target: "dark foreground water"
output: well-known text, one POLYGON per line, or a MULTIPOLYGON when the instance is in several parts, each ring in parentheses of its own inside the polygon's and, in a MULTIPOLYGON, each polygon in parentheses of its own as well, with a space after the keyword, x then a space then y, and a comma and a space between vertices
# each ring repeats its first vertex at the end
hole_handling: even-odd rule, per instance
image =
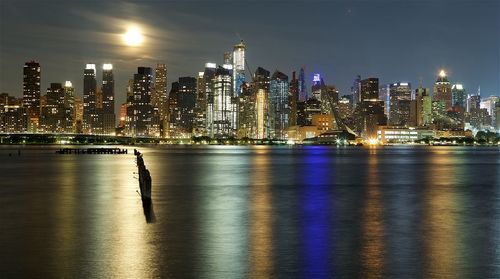
POLYGON ((500 278, 500 148, 436 147, 337 148, 321 147, 213 147, 140 147, 153 179, 153 210, 145 211, 139 196, 134 155, 77 155, 58 155, 49 147, 21 147, 21 157, 14 147, 0 147, 0 277, 63 278, 150 278, 155 277, 178 278, 356 278, 360 277, 421 278, 500 278))

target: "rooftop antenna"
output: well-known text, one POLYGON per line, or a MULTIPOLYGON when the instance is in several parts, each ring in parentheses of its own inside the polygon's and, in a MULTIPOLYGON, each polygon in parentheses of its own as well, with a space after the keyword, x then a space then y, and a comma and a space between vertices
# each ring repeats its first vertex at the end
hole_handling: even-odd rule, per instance
POLYGON ((419 82, 419 88, 422 88, 423 83, 423 79, 424 78, 420 77, 419 82))
POLYGON ((480 86, 478 86, 478 96, 480 96, 480 86))

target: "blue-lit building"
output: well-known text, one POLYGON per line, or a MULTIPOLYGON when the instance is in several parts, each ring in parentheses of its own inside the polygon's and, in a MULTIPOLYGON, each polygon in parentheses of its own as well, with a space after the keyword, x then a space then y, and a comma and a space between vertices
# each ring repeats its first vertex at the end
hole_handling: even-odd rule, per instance
POLYGON ((286 131, 289 125, 289 120, 290 110, 289 106, 288 97, 289 85, 288 76, 281 72, 275 71, 271 78, 270 82, 269 101, 269 118, 268 116, 269 125, 270 137, 276 139, 286 139, 286 131))

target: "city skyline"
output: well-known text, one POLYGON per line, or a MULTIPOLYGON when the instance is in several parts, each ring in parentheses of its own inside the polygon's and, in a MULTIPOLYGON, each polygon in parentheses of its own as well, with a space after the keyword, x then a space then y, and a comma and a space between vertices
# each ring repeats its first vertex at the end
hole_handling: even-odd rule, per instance
MULTIPOLYGON (((167 87, 182 76, 196 76, 206 62, 222 63, 224 52, 229 51, 240 38, 245 40, 248 66, 253 73, 259 65, 273 72, 277 69, 289 76, 304 65, 309 91, 314 74, 320 73, 327 84, 335 84, 342 95, 348 94, 353 78, 359 74, 363 77, 378 77, 382 84, 405 81, 416 86, 422 79, 424 87, 431 88, 440 69, 446 69, 451 82, 463 84, 469 93, 475 93, 480 85, 482 96, 499 95, 499 70, 500 60, 498 35, 500 24, 494 24, 499 5, 494 1, 460 1, 451 6, 449 1, 425 2, 412 0, 407 5, 386 1, 392 5, 377 5, 361 1, 326 3, 318 0, 310 4, 300 1, 293 1, 293 8, 280 1, 272 2, 262 10, 257 27, 268 26, 267 28, 250 28, 247 13, 241 14, 241 21, 234 20, 235 15, 231 13, 221 17, 218 10, 230 11, 223 0, 212 3, 191 2, 187 3, 147 1, 143 3, 118 1, 111 4, 95 2, 91 5, 76 1, 64 8, 60 1, 50 1, 45 8, 32 1, 6 1, 1 3, 0 64, 0 91, 20 97, 22 93, 22 66, 26 61, 35 60, 41 64, 41 93, 44 94, 51 83, 69 80, 73 82, 77 96, 82 96, 84 64, 93 63, 99 65, 112 62, 115 79, 116 110, 125 100, 127 83, 139 66, 154 67, 157 62, 166 63, 168 70, 167 87), (143 29, 144 41, 141 46, 129 47, 122 43, 121 36, 131 24, 143 29), (426 21, 419 25, 414 22, 398 22, 404 12, 411 16, 426 11, 426 21), (154 9, 169 8, 176 17, 169 19, 176 24, 170 25, 154 9), (326 19, 312 26, 311 18, 323 18, 328 10, 335 19, 331 29, 326 19), (292 20, 302 7, 316 7, 314 15, 304 12, 304 16, 292 20), (199 22, 207 24, 219 18, 232 28, 218 22, 214 22, 214 28, 199 30, 199 22), (274 20, 285 23, 287 30, 268 24, 274 20), (61 17, 48 18, 48 11, 61 11, 61 17), (444 15, 435 12, 445 6, 449 12, 444 15), (365 31, 369 21, 376 31, 365 31), (359 37, 367 38, 369 43, 361 45, 359 37), (288 15, 284 18, 272 13, 278 11, 288 15), (35 42, 40 41, 36 48, 31 46, 30 39, 35 42), (415 39, 424 33, 429 39, 415 39), (406 28, 405 32, 394 32, 406 28)), ((263 4, 258 1, 244 1, 236 4, 237 8, 250 12, 263 4)))

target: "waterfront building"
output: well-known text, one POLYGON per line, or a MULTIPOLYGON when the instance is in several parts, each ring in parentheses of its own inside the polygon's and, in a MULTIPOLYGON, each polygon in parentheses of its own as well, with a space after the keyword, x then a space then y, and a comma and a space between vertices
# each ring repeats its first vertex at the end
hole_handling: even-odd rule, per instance
POLYGON ((361 76, 359 75, 357 75, 353 81, 351 88, 351 93, 352 103, 355 107, 361 101, 361 97, 360 93, 361 89, 361 76))
POLYGON ((99 126, 102 126, 102 134, 111 135, 115 134, 116 119, 115 110, 115 104, 114 81, 113 68, 112 64, 103 64, 102 83, 101 91, 102 93, 102 108, 100 113, 101 117, 102 124, 99 126))
POLYGON ((215 72, 217 67, 215 63, 206 63, 204 72, 203 77, 205 89, 205 94, 207 99, 206 118, 206 123, 207 135, 210 137, 214 137, 214 88, 215 72))
POLYGON ((290 81, 289 92, 289 109, 290 107, 289 125, 292 126, 297 125, 297 104, 299 101, 299 82, 297 78, 296 77, 296 73, 294 70, 292 73, 292 80, 290 81))
POLYGON ((253 87, 255 85, 246 82, 242 84, 241 93, 238 99, 238 119, 237 138, 252 138, 256 136, 256 119, 257 115, 256 110, 256 92, 253 87))
POLYGON ((384 102, 384 112, 387 118, 389 119, 390 117, 390 90, 391 84, 386 84, 379 87, 379 100, 385 101, 384 102))
POLYGON ((308 100, 309 98, 309 96, 307 90, 305 75, 305 70, 303 66, 300 70, 299 75, 298 83, 299 93, 299 100, 300 102, 304 102, 308 100))
POLYGON ((384 101, 380 101, 378 98, 379 94, 379 82, 378 78, 368 78, 360 81, 360 94, 361 100, 355 111, 355 126, 358 131, 365 139, 376 138, 378 125, 387 125, 387 118, 384 112, 384 101))
POLYGON ((87 64, 84 70, 83 93, 83 124, 82 128, 84 134, 95 134, 98 127, 99 118, 97 110, 97 99, 96 95, 97 91, 96 70, 95 64, 87 64))
POLYGON ((452 102, 452 97, 451 84, 448 79, 446 72, 443 70, 441 70, 436 81, 434 85, 433 92, 433 100, 436 101, 440 101, 444 102, 444 107, 445 111, 451 109, 453 105, 452 102))
POLYGON ((451 89, 452 93, 452 101, 453 107, 458 107, 463 109, 461 110, 466 110, 467 106, 467 95, 465 90, 462 84, 453 84, 451 89))
POLYGON ((152 102, 154 107, 158 108, 158 112, 160 116, 160 121, 164 122, 168 115, 168 100, 167 77, 167 65, 162 63, 157 63, 155 71, 155 85, 154 96, 152 102))
POLYGON ((411 97, 411 85, 406 82, 397 82, 389 85, 389 97, 390 101, 389 108, 389 124, 395 126, 406 126, 409 121, 409 102, 412 98, 411 97))
POLYGON ((137 73, 134 74, 133 95, 134 98, 130 107, 128 118, 130 123, 130 135, 135 136, 153 136, 152 127, 153 107, 151 104, 151 95, 153 87, 153 70, 149 67, 138 67, 137 73))
POLYGON ((186 137, 190 137, 193 131, 195 118, 195 110, 197 91, 197 82, 196 78, 192 77, 180 77, 178 81, 179 85, 179 88, 177 96, 177 105, 179 116, 179 121, 177 124, 177 128, 181 134, 186 137))
POLYGON ((222 67, 220 66, 215 70, 214 85, 214 91, 213 96, 214 100, 213 105, 213 136, 219 138, 224 138, 234 136, 235 132, 234 114, 235 110, 233 103, 232 80, 232 65, 228 64, 224 64, 222 67))
POLYGON ((269 103, 270 77, 270 72, 260 67, 259 66, 255 72, 253 82, 254 82, 255 98, 255 109, 256 113, 255 120, 255 136, 252 138, 260 139, 269 138, 268 115, 269 117, 268 108, 269 103))
POLYGON ((232 57, 233 77, 233 92, 235 97, 239 97, 242 84, 245 82, 245 53, 246 47, 242 39, 240 43, 235 45, 233 51, 232 57))
POLYGON ((29 61, 24 64, 23 71, 23 106, 26 110, 28 114, 29 122, 29 126, 28 128, 30 132, 36 132, 39 122, 41 111, 40 101, 41 83, 41 72, 40 63, 33 61, 29 61))
POLYGON ((416 117, 416 121, 415 123, 417 127, 429 126, 432 122, 432 99, 430 95, 430 92, 428 88, 422 88, 421 86, 415 90, 415 97, 416 117))
POLYGON ((46 133, 64 133, 66 125, 65 120, 65 92, 63 87, 61 83, 51 83, 49 88, 47 88, 46 100, 46 104, 42 107, 40 123, 40 130, 46 133))
POLYGON ((492 123, 490 124, 494 126, 496 121, 495 116, 496 118, 496 111, 495 113, 496 107, 496 105, 499 101, 499 97, 497 96, 490 96, 486 98, 483 98, 480 103, 480 108, 483 108, 487 110, 489 115, 491 116, 492 123))
POLYGON ((204 72, 199 72, 196 82, 196 100, 194 112, 194 123, 193 132, 194 136, 206 136, 207 134, 206 124, 207 106, 207 98, 205 84, 204 72))
POLYGON ((64 111, 65 122, 64 120, 65 126, 65 132, 69 133, 73 133, 76 132, 75 121, 75 90, 73 86, 71 81, 66 81, 64 87, 64 107, 65 113, 64 111))
POLYGON ((288 80, 288 76, 281 72, 275 71, 272 76, 270 80, 269 103, 269 115, 268 119, 269 123, 269 134, 270 138, 275 139, 286 139, 286 131, 289 125, 289 118, 290 110, 288 101, 289 84, 288 80))
POLYGON ((433 129, 411 128, 404 127, 386 126, 380 126, 377 131, 377 138, 379 142, 384 143, 406 143, 413 142, 424 139, 431 139, 435 137, 435 133, 433 129))
POLYGON ((4 105, 0 105, 0 132, 9 134, 18 133, 23 133, 27 132, 29 119, 29 115, 26 108, 18 104, 17 105, 11 104, 6 104, 4 105))

